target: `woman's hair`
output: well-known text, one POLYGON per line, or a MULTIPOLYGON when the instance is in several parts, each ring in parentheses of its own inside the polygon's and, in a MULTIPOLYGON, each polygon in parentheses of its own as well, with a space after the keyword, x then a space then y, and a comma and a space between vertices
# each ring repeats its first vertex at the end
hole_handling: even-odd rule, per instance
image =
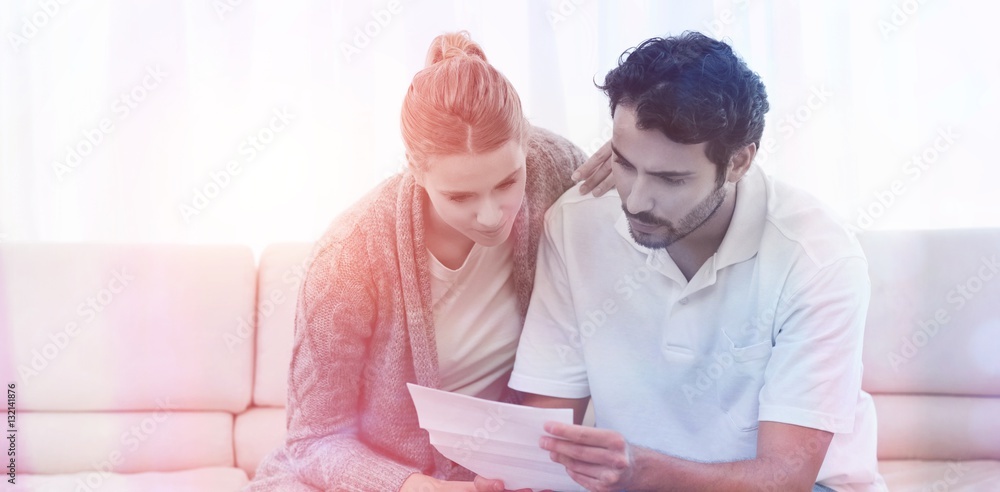
POLYGON ((491 152, 514 138, 521 143, 527 126, 518 95, 510 82, 488 62, 482 48, 470 38, 466 31, 439 35, 433 40, 428 51, 425 68, 414 76, 403 102, 401 114, 401 130, 410 166, 419 171, 425 170, 429 157, 436 156, 491 152))

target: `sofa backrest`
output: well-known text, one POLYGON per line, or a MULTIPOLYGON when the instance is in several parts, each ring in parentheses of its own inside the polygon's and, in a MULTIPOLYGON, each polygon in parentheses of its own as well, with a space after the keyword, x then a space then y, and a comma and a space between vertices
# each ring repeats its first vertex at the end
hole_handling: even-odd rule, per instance
POLYGON ((4 382, 15 382, 18 414, 18 469, 23 473, 67 473, 97 468, 123 472, 164 471, 233 464, 232 436, 233 414, 245 410, 251 401, 254 337, 252 321, 256 290, 256 271, 251 249, 239 246, 205 246, 7 243, 0 246, 0 321, 3 325, 0 369, 4 382), (240 327, 240 319, 250 319, 249 332, 240 327))
POLYGON ((254 382, 253 405, 264 407, 284 407, 286 403, 288 374, 294 333, 295 310, 300 287, 308 266, 312 245, 308 243, 285 243, 268 246, 261 255, 258 278, 256 365, 254 382))
POLYGON ((881 231, 864 232, 860 239, 867 256, 872 284, 872 296, 867 320, 864 356, 864 388, 874 395, 879 423, 879 458, 884 459, 1000 459, 1000 349, 1000 229, 977 230, 881 231))

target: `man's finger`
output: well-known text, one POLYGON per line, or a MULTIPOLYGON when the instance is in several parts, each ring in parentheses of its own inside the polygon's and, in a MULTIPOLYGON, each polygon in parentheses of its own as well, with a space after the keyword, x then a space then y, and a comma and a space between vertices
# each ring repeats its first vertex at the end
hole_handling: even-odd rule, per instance
POLYGON ((547 437, 542 437, 542 448, 556 454, 563 455, 579 462, 600 465, 607 468, 622 469, 626 468, 628 465, 627 459, 623 453, 609 450, 605 448, 582 445, 574 442, 556 439, 547 437))
POLYGON ((619 433, 609 430, 590 427, 580 425, 566 424, 560 422, 550 421, 545 424, 544 430, 553 436, 580 444, 589 446, 605 448, 615 451, 624 451, 626 447, 625 439, 619 433))

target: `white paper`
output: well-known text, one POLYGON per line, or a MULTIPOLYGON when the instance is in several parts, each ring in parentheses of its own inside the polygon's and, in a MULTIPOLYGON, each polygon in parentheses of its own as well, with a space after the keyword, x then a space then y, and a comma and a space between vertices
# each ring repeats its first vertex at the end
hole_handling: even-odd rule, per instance
POLYGON ((547 420, 573 424, 571 409, 543 409, 490 401, 415 385, 407 384, 416 408, 420 427, 429 432, 431 444, 444 456, 485 478, 503 480, 505 487, 511 490, 527 488, 565 492, 581 492, 586 490, 568 476, 563 465, 550 461, 549 452, 539 448, 539 439, 545 434, 543 426, 547 420))

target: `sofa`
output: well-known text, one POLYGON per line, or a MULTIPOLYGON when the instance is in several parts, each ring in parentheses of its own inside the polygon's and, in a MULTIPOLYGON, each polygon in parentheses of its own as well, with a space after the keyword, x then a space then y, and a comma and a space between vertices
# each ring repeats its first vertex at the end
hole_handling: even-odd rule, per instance
MULTIPOLYGON (((310 244, 272 244, 256 260, 250 247, 234 245, 197 245, 0 243, 0 366, 5 384, 14 383, 16 484, 10 490, 67 491, 237 491, 249 481, 263 456, 282 443, 285 429, 284 407, 297 291, 309 263, 310 244)), ((1000 229, 981 230, 873 231, 859 235, 871 265, 872 295, 865 340, 863 387, 874 395, 878 416, 880 469, 892 491, 1000 491, 1000 279, 1000 229)))

